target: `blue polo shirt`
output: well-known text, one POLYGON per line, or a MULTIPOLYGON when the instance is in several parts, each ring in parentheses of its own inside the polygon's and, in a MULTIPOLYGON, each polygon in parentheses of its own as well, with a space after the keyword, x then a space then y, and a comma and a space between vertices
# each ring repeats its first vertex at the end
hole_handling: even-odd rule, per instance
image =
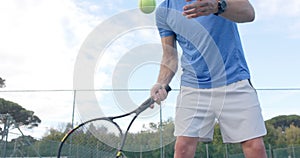
POLYGON ((184 86, 196 88, 212 88, 227 85, 245 79, 250 79, 250 73, 245 59, 243 50, 236 23, 219 16, 213 15, 203 16, 196 18, 188 19, 182 15, 183 7, 188 4, 184 0, 166 0, 160 4, 156 11, 156 23, 161 37, 175 36, 178 43, 182 49, 181 62, 182 73, 181 78, 181 85, 184 86))

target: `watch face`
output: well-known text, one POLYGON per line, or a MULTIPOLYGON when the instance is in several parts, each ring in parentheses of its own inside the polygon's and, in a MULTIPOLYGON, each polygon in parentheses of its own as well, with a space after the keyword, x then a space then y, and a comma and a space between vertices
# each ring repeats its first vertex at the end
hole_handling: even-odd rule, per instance
POLYGON ((217 15, 218 15, 224 12, 227 6, 226 0, 222 0, 218 1, 218 12, 214 14, 217 15))
POLYGON ((223 12, 224 12, 227 6, 227 4, 225 0, 223 0, 219 3, 221 3, 220 6, 222 8, 223 12))

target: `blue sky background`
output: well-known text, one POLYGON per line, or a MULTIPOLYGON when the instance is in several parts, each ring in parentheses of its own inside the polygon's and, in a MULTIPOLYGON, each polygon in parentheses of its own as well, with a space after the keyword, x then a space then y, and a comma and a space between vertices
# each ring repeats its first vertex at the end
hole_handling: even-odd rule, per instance
MULTIPOLYGON (((1 90, 0 97, 18 103, 27 109, 32 110, 44 121, 40 128, 34 131, 27 132, 40 133, 52 127, 56 127, 70 118, 70 110, 72 106, 73 92, 13 92, 13 90, 38 90, 73 89, 73 74, 75 61, 81 45, 92 30, 103 21, 123 11, 137 8, 138 0, 127 1, 123 0, 31 0, 1 0, 0 5, 0 77, 5 78, 7 87, 1 90)), ((256 19, 253 23, 239 24, 240 32, 246 56, 251 73, 254 86, 259 89, 280 88, 300 88, 300 61, 300 53, 299 49, 300 39, 300 1, 296 0, 285 1, 275 0, 250 0, 256 11, 256 19)), ((117 39, 107 49, 105 55, 99 61, 95 76, 95 88, 106 88, 111 87, 111 74, 114 66, 123 54, 132 48, 144 43, 159 43, 159 38, 155 29, 146 29, 129 33, 117 39)), ((265 120, 281 114, 300 114, 300 91, 278 91, 258 90, 265 120)), ((158 68, 157 64, 148 64, 135 70, 128 82, 130 88, 150 88, 155 81, 158 68), (148 71, 145 79, 145 71, 148 71)), ((166 103, 166 111, 172 111, 176 93, 172 92, 166 103)), ((138 104, 148 96, 148 92, 144 92, 138 96, 131 92, 132 100, 138 104)), ((178 80, 174 79, 173 88, 178 88, 178 80)), ((105 96, 101 93, 97 93, 100 102, 105 96)), ((111 99, 105 98, 106 102, 116 102, 110 94, 111 99)), ((173 112, 168 112, 168 116, 173 116, 173 112)))

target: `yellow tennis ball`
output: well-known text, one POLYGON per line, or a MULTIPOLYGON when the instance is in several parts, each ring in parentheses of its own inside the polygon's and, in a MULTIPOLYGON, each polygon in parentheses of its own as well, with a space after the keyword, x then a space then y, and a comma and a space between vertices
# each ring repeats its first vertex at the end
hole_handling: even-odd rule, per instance
POLYGON ((139 0, 139 7, 142 12, 146 14, 150 14, 151 13, 155 10, 156 4, 155 0, 139 0))

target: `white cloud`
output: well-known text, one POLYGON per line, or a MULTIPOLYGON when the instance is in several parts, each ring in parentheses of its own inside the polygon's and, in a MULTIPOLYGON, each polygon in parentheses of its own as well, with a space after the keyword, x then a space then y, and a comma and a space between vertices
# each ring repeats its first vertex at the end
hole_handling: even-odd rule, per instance
POLYGON ((6 79, 7 89, 35 89, 72 88, 72 77, 74 60, 77 54, 80 45, 84 39, 100 19, 100 18, 87 13, 83 11, 71 1, 62 1, 56 0, 50 1, 46 0, 40 1, 7 1, 0 1, 2 8, 0 18, 5 20, 0 27, 0 44, 1 60, 5 60, 0 63, 1 76, 6 79))
MULTIPOLYGON (((71 0, 59 1, 61 0, 29 0, 25 1, 13 0, 4 0, 0 2, 0 17, 1 21, 0 30, 0 77, 6 79, 6 88, 2 90, 51 89, 72 89, 73 83, 73 75, 74 63, 80 46, 86 37, 95 26, 99 23, 103 16, 99 15, 92 15, 81 8, 71 0)), ((26 109, 34 111, 36 115, 42 119, 42 124, 34 131, 39 132, 45 130, 45 126, 49 126, 50 121, 52 126, 58 125, 60 121, 71 122, 72 101, 73 97, 71 92, 62 93, 58 92, 51 93, 49 92, 36 92, 32 93, 26 92, 1 92, 0 97, 17 103, 26 109)))
POLYGON ((261 16, 263 18, 275 17, 275 18, 279 16, 280 17, 298 17, 300 13, 300 1, 296 0, 283 1, 279 0, 255 0, 255 1, 253 0, 253 5, 255 6, 256 10, 261 16))
POLYGON ((300 1, 296 0, 285 1, 275 0, 253 0, 253 4, 256 11, 256 21, 264 26, 259 29, 273 34, 277 34, 288 38, 299 38, 300 36, 299 30, 300 16, 300 1))
MULTIPOLYGON (((63 1, 57 0, 42 0, 38 1, 32 0, 24 1, 12 0, 0 1, 0 17, 3 21, 0 26, 0 76, 5 79, 7 87, 3 90, 50 89, 72 89, 74 65, 79 49, 81 45, 88 35, 108 14, 101 11, 105 6, 88 3, 91 1, 86 1, 75 4, 73 0, 67 0, 63 1)), ((31 93, 27 92, 22 93, 16 92, 0 93, 0 97, 17 103, 29 110, 35 111, 33 112, 42 119, 42 123, 38 129, 34 130, 40 136, 46 127, 53 126, 60 124, 61 121, 66 122, 70 122, 73 97, 71 92, 62 93, 58 92, 35 92, 31 93)), ((153 32, 135 32, 127 34, 107 49, 108 53, 101 59, 100 64, 104 69, 113 67, 124 53, 138 45, 136 42, 137 36, 146 39, 139 42, 145 42, 149 39, 153 39, 153 32)), ((96 82, 96 88, 102 87, 102 85, 107 85, 111 76, 104 71, 95 74, 96 82)), ((113 5, 105 4, 107 6, 113 7, 113 5)))

